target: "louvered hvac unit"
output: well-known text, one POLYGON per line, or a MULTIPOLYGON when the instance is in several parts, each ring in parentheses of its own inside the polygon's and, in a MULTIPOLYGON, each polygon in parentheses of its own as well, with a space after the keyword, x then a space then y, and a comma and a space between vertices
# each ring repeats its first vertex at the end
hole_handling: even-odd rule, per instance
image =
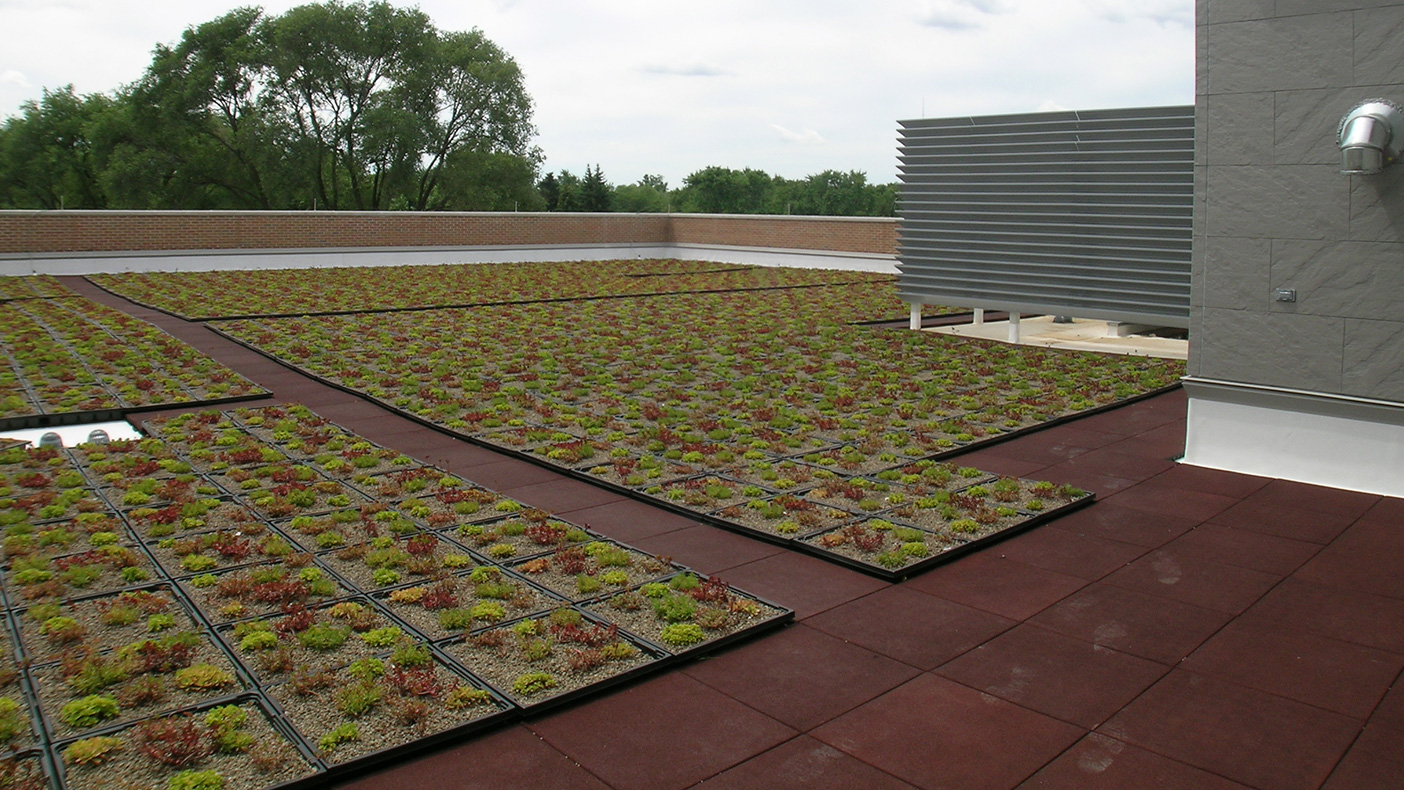
POLYGON ((1189 325, 1193 185, 1194 107, 1186 106, 901 121, 899 287, 903 300, 920 304, 943 304, 1181 327, 1189 325))

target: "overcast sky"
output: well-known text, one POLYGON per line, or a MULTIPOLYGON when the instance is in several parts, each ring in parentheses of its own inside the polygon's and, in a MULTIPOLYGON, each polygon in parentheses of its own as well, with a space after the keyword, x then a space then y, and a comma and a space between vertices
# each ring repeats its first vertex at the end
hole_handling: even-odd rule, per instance
MULTIPOLYGON (((536 105, 535 122, 547 169, 582 173, 587 164, 599 164, 610 182, 629 183, 648 173, 663 175, 672 187, 703 166, 752 167, 795 179, 827 169, 866 171, 872 181, 895 181, 898 119, 1193 103, 1194 97, 1193 0, 647 0, 395 0, 394 5, 421 7, 441 30, 479 29, 519 62, 536 105)), ((156 43, 175 43, 183 30, 247 4, 220 0, 0 0, 0 114, 14 115, 24 101, 71 82, 79 93, 109 92, 140 77, 156 43)), ((270 0, 261 7, 275 15, 301 2, 270 0)))

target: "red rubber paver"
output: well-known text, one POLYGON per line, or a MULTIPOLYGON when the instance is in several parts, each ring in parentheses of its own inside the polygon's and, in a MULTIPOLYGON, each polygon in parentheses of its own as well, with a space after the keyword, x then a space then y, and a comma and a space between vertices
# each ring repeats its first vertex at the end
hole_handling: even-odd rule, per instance
POLYGON ((1023 624, 939 667, 934 673, 1055 718, 1090 729, 1095 728, 1157 682, 1169 671, 1166 666, 1028 624, 1023 624))
POLYGON ((807 731, 885 693, 920 674, 920 670, 802 624, 795 624, 780 632, 757 640, 755 644, 732 650, 685 667, 684 673, 799 731, 807 731))

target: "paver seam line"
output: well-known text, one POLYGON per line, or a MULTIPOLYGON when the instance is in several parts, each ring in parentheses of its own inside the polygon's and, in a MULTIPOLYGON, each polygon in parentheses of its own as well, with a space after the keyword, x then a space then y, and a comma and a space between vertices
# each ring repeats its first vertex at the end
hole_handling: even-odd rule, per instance
POLYGON ((1006 634, 1015 629, 1011 628, 996 636, 935 667, 927 673, 969 688, 980 693, 995 697, 1034 713, 1092 732, 1120 713, 1130 704, 1141 697, 1144 693, 1157 684, 1178 667, 1178 663, 1169 665, 1150 659, 1145 658, 1060 633, 1033 623, 1021 622, 1020 625, 1033 628, 1056 637, 1068 638, 1082 643, 1096 650, 1102 650, 1130 658, 1155 664, 1163 670, 1159 675, 1129 701, 1116 709, 1090 728, 1082 724, 1061 718, 1054 714, 1037 710, 1021 703, 982 688, 978 688, 955 678, 940 674, 936 671, 964 656, 1006 634))
POLYGON ((1399 686, 1401 680, 1404 676, 1404 669, 1400 670, 1393 681, 1372 708, 1370 712, 1365 718, 1355 736, 1342 754, 1341 758, 1332 769, 1321 786, 1325 787, 1335 775, 1360 740, 1366 727, 1370 724, 1371 719, 1377 711, 1384 697, 1392 689, 1399 686))
MULTIPOLYGON (((794 623, 802 623, 828 636, 842 640, 846 644, 850 644, 877 654, 923 673, 931 672, 896 657, 859 643, 854 642, 840 635, 828 631, 817 625, 807 625, 807 620, 842 606, 850 604, 886 590, 887 587, 866 593, 848 601, 837 604, 822 611, 811 614, 802 619, 796 619, 794 623)), ((966 654, 1024 624, 1025 620, 1017 620, 993 613, 917 589, 907 588, 910 592, 931 597, 952 604, 988 614, 992 614, 1003 619, 1011 620, 1013 624, 996 632, 984 640, 962 651, 941 664, 937 665, 937 668, 966 654)))
MULTIPOLYGON (((1092 733, 1128 744, 1161 757, 1219 777, 1238 784, 1251 787, 1245 781, 1225 775, 1206 767, 1186 762, 1181 759, 1162 752, 1146 744, 1133 742, 1104 732, 1093 730, 1092 733)), ((1223 683, 1240 688, 1247 689, 1252 692, 1263 694, 1293 703, 1309 707, 1325 713, 1354 721, 1355 717, 1334 711, 1330 711, 1310 704, 1249 687, 1214 676, 1177 666, 1173 668, 1190 674, 1199 676, 1217 682, 1223 683)), ((1342 752, 1324 781, 1318 787, 1324 786, 1331 775, 1335 772, 1363 731, 1366 722, 1362 721, 1350 745, 1342 752)), ((1113 718, 1145 695, 1139 695, 1110 718, 1113 718)), ((1170 673, 1168 673, 1151 687, 1157 686, 1164 682, 1170 673)), ((1271 790, 1269 787, 1263 790, 1271 790)))
MULTIPOLYGON (((537 737, 565 756, 570 761, 611 788, 615 786, 577 761, 536 730, 534 725, 544 717, 551 716, 603 698, 593 696, 580 698, 558 706, 553 706, 545 711, 525 711, 520 723, 537 737)), ((673 673, 684 674, 686 678, 718 693, 725 697, 786 729, 793 731, 795 734, 781 743, 785 743, 807 734, 755 708, 750 705, 706 684, 682 671, 686 664, 675 664, 663 671, 642 676, 612 688, 609 696, 613 696, 617 691, 645 680, 657 680, 673 673)), ((736 762, 730 764, 698 782, 706 781, 725 771, 750 760, 770 750, 770 748, 754 753, 736 762)), ((765 634, 776 633, 774 629, 765 634)), ((786 624, 781 628, 788 628, 790 624, 786 624)), ((706 660, 703 658, 692 661, 706 660)))
MULTIPOLYGON (((1187 658, 1211 639, 1212 639, 1230 625, 1237 621, 1265 599, 1269 595, 1275 591, 1286 582, 1290 579, 1294 579, 1299 571, 1308 563, 1345 536, 1354 527, 1364 518, 1363 513, 1344 528, 1333 538, 1328 542, 1324 544, 1315 544, 1309 541, 1300 541, 1318 546, 1315 552, 1300 565, 1295 569, 1289 573, 1280 575, 1282 577, 1240 612, 1234 613, 1230 619, 1222 626, 1197 645, 1182 658, 1187 658)), ((1373 647, 1369 645, 1347 639, 1342 639, 1308 631, 1311 634, 1320 638, 1328 639, 1346 644, 1354 645, 1364 647, 1373 647)), ((1188 603, 1186 602, 1160 595, 1153 592, 1142 590, 1137 591, 1150 596, 1180 603, 1188 603)), ((1210 517, 1200 522, 1184 533, 1181 533, 1181 536, 1190 532, 1210 522, 1224 511, 1220 511, 1220 513, 1210 517)), ((1309 580, 1299 580, 1306 583, 1313 584, 1320 586, 1330 587, 1330 585, 1322 585, 1317 582, 1313 582, 1309 580)), ((1175 539, 1173 539, 1151 550, 1159 550, 1175 539)), ((1250 494, 1238 499, 1240 504, 1245 498, 1252 495, 1250 494)), ((1269 573, 1269 575, 1277 575, 1264 571, 1258 571, 1261 573, 1269 573)), ((1343 588, 1331 587, 1331 589, 1339 590, 1343 588)), ((1375 647, 1372 649, 1383 650, 1383 648, 1375 647)), ((1388 650, 1384 650, 1384 652, 1395 652, 1388 650)), ((1165 474, 1165 471, 1156 475, 1165 474)), ((1268 533, 1255 533, 1258 534, 1270 534, 1268 533)), ((1131 588, 1121 588, 1125 590, 1131 588)), ((1382 598, 1388 596, 1378 596, 1382 598)), ((1229 566, 1237 568, 1238 566, 1229 566)), ((1249 568, 1245 570, 1254 570, 1249 568)), ((1255 532, 1254 530, 1247 530, 1255 532)))
POLYGON ((828 743, 817 739, 810 735, 810 731, 798 732, 795 736, 764 750, 752 755, 746 759, 701 780, 689 786, 688 790, 701 787, 705 784, 731 769, 779 749, 802 738, 807 737, 850 758, 871 769, 909 786, 915 785, 879 767, 875 766, 828 743))
MULTIPOLYGON (((1211 679, 1217 682, 1224 683, 1256 693, 1264 694, 1293 703, 1306 706, 1322 712, 1354 720, 1355 717, 1315 705, 1311 703, 1277 694, 1272 692, 1246 685, 1227 678, 1222 678, 1216 675, 1200 672, 1179 666, 1188 658, 1221 633, 1240 619, 1249 611, 1284 583, 1295 576, 1296 570, 1289 574, 1285 575, 1275 583, 1251 604, 1241 612, 1235 614, 1221 626, 1191 649, 1187 651, 1177 664, 1171 669, 1178 668, 1189 673, 1211 679)), ((1334 638, 1308 631, 1307 633, 1315 637, 1362 647, 1370 647, 1369 645, 1365 645, 1347 640, 1334 638)), ((1394 683, 1387 687, 1375 704, 1371 711, 1371 716, 1378 707, 1384 696, 1393 686, 1399 682, 1400 677, 1404 677, 1404 668, 1397 676, 1394 683)), ((1321 546, 1317 553, 1318 554, 1328 546, 1332 544, 1348 532, 1350 527, 1348 527, 1329 543, 1321 546)), ((1140 591, 1144 594, 1151 596, 1178 603, 1185 603, 1185 602, 1163 596, 1159 596, 1152 592, 1140 591)), ((1145 693, 1143 692, 1117 711, 1118 714, 1137 701, 1145 693)), ((1359 737, 1369 717, 1367 716, 1361 723, 1359 730, 1352 742, 1352 746, 1359 737)), ((1332 770, 1332 774, 1338 768, 1340 763, 1349 752, 1349 748, 1347 748, 1336 762, 1336 766, 1332 770)), ((1204 521, 1197 525, 1191 529, 1196 529, 1208 521, 1204 521)), ((1152 685, 1157 685, 1165 679, 1163 675, 1161 680, 1152 685)), ((1163 754, 1156 752, 1160 756, 1175 759, 1163 754)), ((1147 748, 1139 744, 1134 744, 1139 748, 1147 748)), ((1354 522, 1352 522, 1351 526, 1358 522, 1359 518, 1354 522)), ((1146 750, 1154 752, 1153 748, 1146 750)), ((1201 770, 1207 770, 1194 765, 1201 770)), ((1115 713, 1108 720, 1116 715, 1115 713)), ((1317 554, 1313 554, 1313 559, 1317 554)), ((1394 652, 1386 650, 1384 652, 1394 652)), ((1372 648, 1379 650, 1380 648, 1372 648)))
MULTIPOLYGON (((800 735, 805 735, 837 718, 846 714, 906 683, 925 672, 921 669, 868 647, 854 643, 813 626, 807 626, 818 633, 831 638, 838 639, 845 644, 874 654, 914 670, 917 674, 867 700, 816 723, 806 729, 798 731, 800 735)), ((770 718, 774 718, 743 700, 703 679, 686 672, 687 668, 696 666, 720 656, 710 654, 699 657, 687 665, 678 665, 676 669, 687 674, 689 678, 749 708, 770 718)), ((780 628, 766 632, 761 635, 774 635, 802 623, 797 620, 793 620, 780 628)), ((753 640, 747 639, 742 644, 753 640)))
MULTIPOLYGON (((1143 744, 1136 743, 1092 729, 1042 766, 1026 777, 1018 784, 1013 786, 1015 789, 1071 752, 1090 735, 1096 735, 1146 752, 1181 766, 1223 779, 1228 782, 1245 787, 1252 787, 1243 782, 1210 769, 1189 763, 1177 758, 1160 752, 1143 744)), ((1164 680, 1163 675, 1152 687, 1164 680)), ((1270 790, 1269 787, 1262 790, 1270 790)), ((1139 694, 1136 699, 1140 698, 1139 694)))
POLYGON ((585 766, 544 738, 531 727, 529 722, 521 721, 520 726, 548 748, 555 752, 571 764, 605 786, 612 789, 616 787, 604 779, 604 778, 585 766))

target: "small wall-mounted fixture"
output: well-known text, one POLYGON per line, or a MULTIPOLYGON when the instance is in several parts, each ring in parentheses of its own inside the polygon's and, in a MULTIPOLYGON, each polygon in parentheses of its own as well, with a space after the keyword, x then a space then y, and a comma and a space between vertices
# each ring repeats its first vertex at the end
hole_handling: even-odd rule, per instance
POLYGON ((1342 158, 1342 173, 1349 175, 1372 175, 1381 172, 1384 167, 1395 162, 1404 146, 1404 107, 1385 99, 1372 99, 1360 103, 1344 116, 1339 126, 1337 139, 1342 158))

